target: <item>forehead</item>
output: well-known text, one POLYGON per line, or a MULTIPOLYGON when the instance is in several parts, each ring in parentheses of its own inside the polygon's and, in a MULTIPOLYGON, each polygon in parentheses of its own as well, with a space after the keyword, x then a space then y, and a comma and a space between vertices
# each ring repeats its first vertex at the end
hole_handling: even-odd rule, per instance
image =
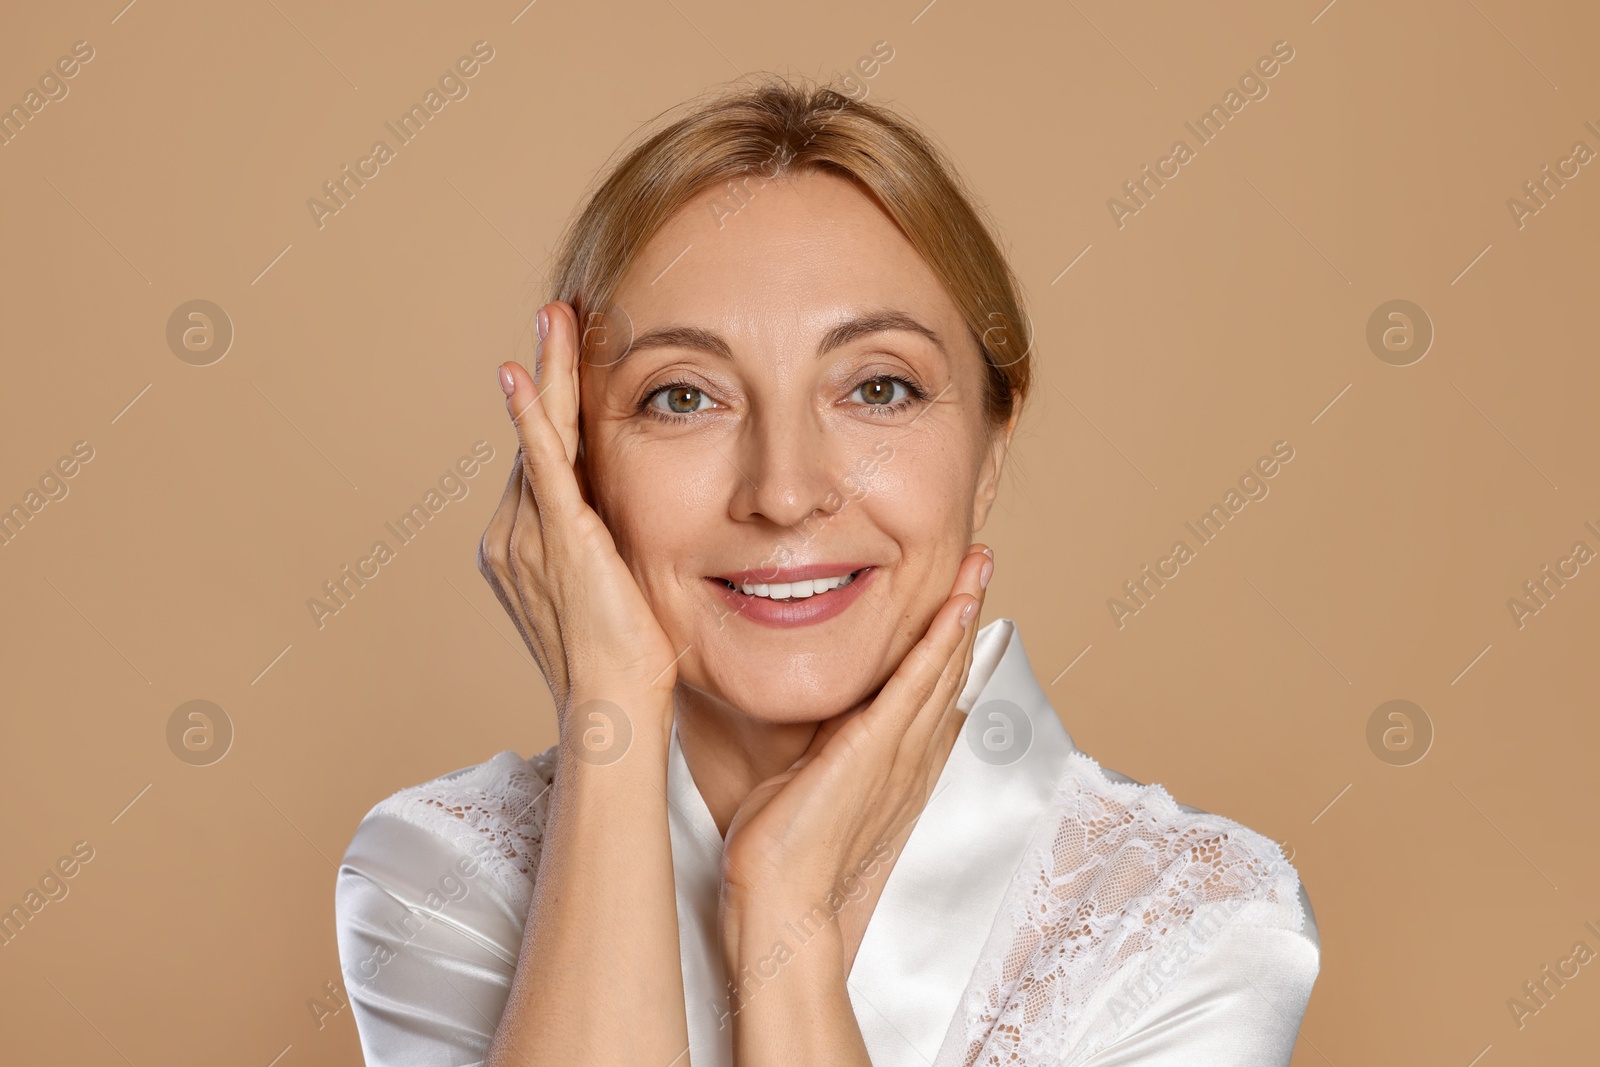
POLYGON ((705 189, 686 204, 657 232, 630 268, 611 299, 640 330, 667 322, 705 324, 752 342, 773 341, 788 333, 811 335, 862 308, 898 308, 923 318, 953 338, 961 315, 941 283, 893 221, 853 182, 832 174, 810 171, 765 181, 757 175, 705 189))

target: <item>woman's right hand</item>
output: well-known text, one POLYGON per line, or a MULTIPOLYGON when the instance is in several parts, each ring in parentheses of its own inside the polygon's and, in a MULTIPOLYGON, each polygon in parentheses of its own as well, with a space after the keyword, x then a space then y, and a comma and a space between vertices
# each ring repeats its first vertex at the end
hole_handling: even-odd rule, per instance
POLYGON ((592 716, 578 708, 592 700, 610 701, 627 717, 621 727, 630 730, 653 725, 665 731, 671 721, 672 693, 676 680, 675 651, 619 553, 611 533, 585 498, 575 465, 579 438, 579 345, 576 313, 568 303, 557 301, 540 308, 541 336, 536 365, 538 382, 516 361, 500 364, 500 380, 519 438, 519 449, 501 501, 481 539, 477 565, 518 628, 545 677, 555 702, 563 743, 607 744, 607 730, 620 724, 599 722, 594 741, 571 733, 590 729, 592 716))
POLYGON ((524 637, 551 689, 558 715, 560 750, 516 972, 485 1063, 498 1067, 567 1067, 572 1064, 684 1064, 688 1038, 667 799, 668 753, 676 676, 676 653, 580 484, 578 332, 575 311, 562 301, 543 307, 538 384, 514 361, 499 369, 520 447, 505 493, 480 544, 479 566, 524 637), (621 759, 635 746, 646 758, 621 759))

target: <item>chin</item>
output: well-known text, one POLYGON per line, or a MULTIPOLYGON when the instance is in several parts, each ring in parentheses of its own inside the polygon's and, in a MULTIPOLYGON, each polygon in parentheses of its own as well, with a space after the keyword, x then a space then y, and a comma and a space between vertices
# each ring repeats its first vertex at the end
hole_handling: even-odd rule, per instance
POLYGON ((724 704, 751 721, 776 725, 819 722, 841 714, 869 699, 886 679, 878 677, 874 666, 862 663, 866 650, 857 648, 795 653, 774 640, 773 647, 751 650, 748 643, 763 641, 762 635, 748 635, 743 643, 725 642, 704 646, 715 650, 708 662, 695 663, 692 676, 686 672, 680 682, 724 704))
POLYGON ((812 685, 792 684, 773 686, 752 686, 748 680, 740 680, 732 690, 719 686, 716 691, 723 694, 723 699, 750 720, 775 725, 817 722, 831 718, 848 710, 866 698, 872 690, 849 690, 835 682, 823 687, 812 685))

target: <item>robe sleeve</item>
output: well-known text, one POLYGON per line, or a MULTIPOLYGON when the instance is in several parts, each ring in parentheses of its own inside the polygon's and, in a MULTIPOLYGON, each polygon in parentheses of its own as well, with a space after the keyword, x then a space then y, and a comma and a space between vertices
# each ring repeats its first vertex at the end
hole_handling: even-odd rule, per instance
POLYGON ((1300 1035, 1300 1027, 1320 965, 1320 935, 1303 885, 1298 891, 1305 921, 1302 930, 1237 922, 1221 928, 1208 952, 1196 958, 1181 977, 1169 984, 1126 1034, 1082 1063, 1088 1067, 1288 1067, 1300 1035))
POLYGON ((367 1067, 461 1067, 482 1063, 503 1013, 521 946, 524 916, 513 893, 465 846, 404 819, 373 812, 362 821, 338 871, 335 896, 338 947, 345 987, 367 1067))
POLYGON ((1019 1067, 1289 1067, 1320 964, 1320 935, 1304 885, 1278 844, 1247 827, 1174 802, 1163 788, 1115 779, 1085 759, 1064 777, 1053 816, 1047 817, 968 985, 964 1010, 951 1020, 937 1067, 1004 1063, 1019 1067))

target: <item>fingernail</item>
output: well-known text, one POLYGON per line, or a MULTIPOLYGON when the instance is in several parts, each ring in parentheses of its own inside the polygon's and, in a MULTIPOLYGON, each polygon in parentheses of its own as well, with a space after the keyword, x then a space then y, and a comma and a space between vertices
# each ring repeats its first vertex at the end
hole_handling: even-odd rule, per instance
POLYGON ((985 589, 989 583, 993 573, 994 563, 992 559, 986 559, 982 566, 979 579, 981 588, 985 589))
POLYGON ((547 311, 541 308, 537 314, 536 319, 536 326, 538 338, 542 341, 546 336, 549 326, 549 317, 547 311))
POLYGON ((507 367, 501 365, 499 369, 499 377, 501 388, 507 397, 511 396, 515 389, 515 384, 513 376, 507 367))
POLYGON ((978 608, 978 603, 973 600, 963 611, 960 617, 960 623, 963 628, 969 625, 978 608))
POLYGON ((993 551, 989 546, 985 546, 982 550, 985 554, 989 556, 991 560, 995 557, 993 551))

